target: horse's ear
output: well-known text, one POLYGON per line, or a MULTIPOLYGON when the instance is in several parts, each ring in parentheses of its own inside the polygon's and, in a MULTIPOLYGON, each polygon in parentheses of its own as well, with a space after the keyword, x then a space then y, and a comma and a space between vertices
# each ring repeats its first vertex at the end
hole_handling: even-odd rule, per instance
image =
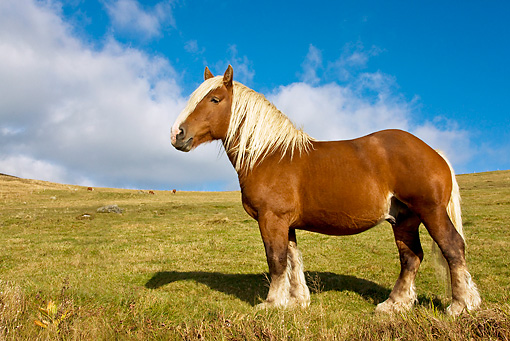
POLYGON ((231 89, 233 84, 233 69, 231 65, 230 64, 224 74, 223 81, 224 85, 229 89, 231 89))
POLYGON ((214 76, 207 66, 205 67, 204 76, 204 80, 206 80, 214 77, 214 76))

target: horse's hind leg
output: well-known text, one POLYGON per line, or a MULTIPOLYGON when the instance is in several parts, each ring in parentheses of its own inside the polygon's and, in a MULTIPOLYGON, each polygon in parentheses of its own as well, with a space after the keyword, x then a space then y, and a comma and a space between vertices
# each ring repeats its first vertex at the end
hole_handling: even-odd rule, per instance
POLYGON ((307 286, 303 270, 303 263, 300 251, 298 250, 295 230, 291 229, 289 232, 288 261, 289 264, 287 270, 290 271, 290 294, 291 304, 299 305, 306 308, 310 302, 310 293, 307 286))
POLYGON ((446 209, 437 208, 422 215, 423 222, 431 236, 438 245, 447 261, 450 271, 452 295, 452 303, 448 308, 448 313, 452 315, 459 315, 464 309, 471 310, 477 308, 481 301, 476 286, 473 282, 467 268, 465 258, 465 244, 463 239, 455 228, 447 214, 446 209))
POLYGON ((401 267, 401 271, 394 287, 387 300, 379 304, 376 309, 377 312, 396 312, 410 309, 416 301, 416 296, 414 283, 417 272, 423 258, 423 251, 419 236, 419 226, 421 222, 417 216, 406 208, 400 211, 396 217, 395 221, 392 225, 396 243, 399 251, 401 267))

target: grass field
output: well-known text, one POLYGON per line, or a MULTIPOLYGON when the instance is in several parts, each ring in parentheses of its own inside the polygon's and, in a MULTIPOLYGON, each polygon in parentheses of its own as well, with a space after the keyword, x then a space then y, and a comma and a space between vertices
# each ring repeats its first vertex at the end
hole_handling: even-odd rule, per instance
POLYGON ((298 243, 303 253, 308 283, 312 292, 310 308, 258 311, 253 307, 262 301, 268 291, 267 268, 264 251, 257 225, 242 209, 239 192, 200 193, 155 191, 154 196, 147 191, 96 188, 91 192, 85 187, 63 185, 0 175, 0 339, 87 339, 145 339, 308 340, 317 339, 332 340, 501 339, 510 339, 510 232, 510 171, 458 175, 462 195, 468 266, 484 300, 481 309, 454 319, 443 314, 448 302, 443 284, 437 280, 429 255, 430 237, 422 227, 422 240, 426 254, 417 278, 418 305, 409 313, 392 316, 374 314, 375 305, 387 298, 399 272, 398 255, 389 223, 355 236, 335 237, 298 231, 298 243), (125 211, 121 214, 96 212, 97 207, 115 203, 125 211))

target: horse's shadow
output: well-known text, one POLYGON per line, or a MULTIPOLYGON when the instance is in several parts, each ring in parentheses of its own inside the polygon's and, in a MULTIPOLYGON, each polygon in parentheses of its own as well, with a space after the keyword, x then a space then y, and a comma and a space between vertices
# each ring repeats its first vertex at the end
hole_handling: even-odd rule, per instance
MULTIPOLYGON (((149 289, 156 289, 174 282, 190 280, 204 284, 212 289, 235 297, 252 305, 255 305, 261 302, 263 297, 266 297, 268 290, 268 285, 267 274, 228 274, 213 272, 184 272, 171 271, 167 272, 157 272, 153 276, 144 286, 149 289)), ((365 300, 375 305, 383 301, 388 297, 391 290, 387 288, 368 280, 358 278, 353 276, 336 274, 329 272, 320 272, 310 271, 304 273, 307 279, 307 283, 312 293, 317 293, 331 291, 348 291, 357 293, 365 300)))

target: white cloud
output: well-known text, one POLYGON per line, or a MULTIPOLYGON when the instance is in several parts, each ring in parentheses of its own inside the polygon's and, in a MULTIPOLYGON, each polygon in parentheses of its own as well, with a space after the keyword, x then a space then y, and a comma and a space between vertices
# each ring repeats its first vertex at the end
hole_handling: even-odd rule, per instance
POLYGON ((85 179, 67 178, 67 173, 64 168, 44 161, 35 159, 21 155, 8 155, 10 156, 0 158, 0 169, 2 173, 9 174, 13 174, 19 177, 33 179, 40 179, 40 174, 46 174, 45 180, 59 182, 72 182, 75 184, 87 184, 92 181, 89 179, 85 179))
POLYGON ((201 48, 198 46, 198 42, 195 40, 190 40, 185 43, 184 49, 188 52, 192 54, 202 54, 205 52, 205 48, 201 48))
POLYGON ((342 53, 336 60, 327 62, 327 71, 325 77, 328 79, 332 79, 342 81, 352 81, 360 70, 366 69, 370 57, 376 56, 383 51, 379 48, 374 46, 367 50, 361 42, 358 42, 344 45, 342 53))
POLYGON ((301 66, 302 66, 303 72, 301 76, 302 81, 309 84, 317 84, 321 81, 317 73, 322 66, 322 55, 321 51, 311 44, 309 46, 309 50, 305 59, 301 66))
POLYGON ((138 50, 121 46, 114 40, 109 40, 101 51, 93 50, 72 36, 70 27, 60 18, 56 10, 48 5, 27 0, 0 2, 0 102, 0 171, 10 171, 36 178, 67 182, 94 181, 93 185, 155 187, 165 185, 204 189, 206 183, 215 181, 219 184, 229 182, 224 168, 231 167, 227 162, 217 162, 217 149, 212 146, 187 156, 171 148, 169 137, 171 124, 186 103, 177 81, 179 76, 165 59, 149 56, 138 50), (202 171, 205 164, 210 168, 206 174, 202 171), (201 167, 197 166, 197 160, 201 160, 201 167))
POLYGON ((134 0, 115 0, 104 3, 111 19, 114 28, 122 32, 133 33, 141 33, 147 39, 160 36, 163 28, 167 25, 175 27, 175 20, 172 14, 172 1, 163 1, 156 4, 153 8, 146 10, 142 7, 138 1, 134 0))

